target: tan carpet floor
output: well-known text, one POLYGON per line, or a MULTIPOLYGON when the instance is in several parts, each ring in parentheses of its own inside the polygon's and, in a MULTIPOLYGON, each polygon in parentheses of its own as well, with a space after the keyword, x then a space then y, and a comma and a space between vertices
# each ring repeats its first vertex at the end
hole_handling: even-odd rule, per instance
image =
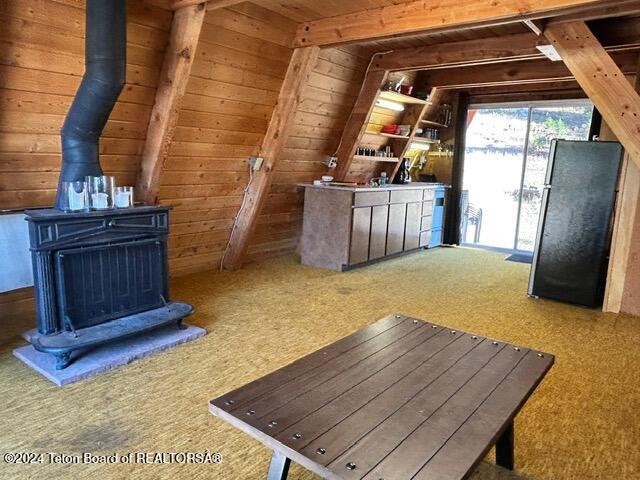
MULTIPOLYGON (((11 350, 22 343, 16 336, 0 346, 0 452, 98 453, 216 451, 224 457, 219 465, 7 465, 0 460, 0 479, 91 479, 264 479, 270 452, 259 443, 213 417, 207 410, 207 401, 290 362, 394 311, 556 354, 556 364, 515 422, 517 475, 511 475, 485 461, 473 480, 640 479, 640 318, 608 314, 549 301, 528 299, 525 294, 529 265, 503 261, 503 255, 475 250, 449 248, 414 254, 343 274, 300 266, 294 256, 267 261, 230 274, 204 273, 174 280, 172 297, 192 302, 198 309, 191 322, 208 329, 208 336, 94 378, 60 389, 12 357, 11 350)), ((34 320, 0 317, 16 331, 31 326, 34 320)), ((290 479, 317 478, 294 466, 290 479)))

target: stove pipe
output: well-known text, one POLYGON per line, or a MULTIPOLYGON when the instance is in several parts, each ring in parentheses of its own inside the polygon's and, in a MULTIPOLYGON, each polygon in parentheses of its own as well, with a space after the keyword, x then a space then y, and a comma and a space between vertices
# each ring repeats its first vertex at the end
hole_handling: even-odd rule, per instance
POLYGON ((126 0, 86 0, 85 73, 61 130, 62 164, 56 201, 56 207, 61 208, 61 193, 60 182, 83 180, 86 175, 103 175, 99 160, 99 138, 110 114, 125 83, 126 71, 126 0))

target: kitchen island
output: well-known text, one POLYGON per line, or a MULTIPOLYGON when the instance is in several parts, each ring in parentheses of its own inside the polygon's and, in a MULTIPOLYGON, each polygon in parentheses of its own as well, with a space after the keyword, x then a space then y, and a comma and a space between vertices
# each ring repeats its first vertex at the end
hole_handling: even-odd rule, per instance
POLYGON ((443 220, 448 186, 437 183, 412 183, 404 185, 389 185, 381 187, 337 186, 304 184, 305 192, 303 228, 301 247, 301 260, 304 265, 342 271, 422 248, 434 248, 442 243, 443 220))

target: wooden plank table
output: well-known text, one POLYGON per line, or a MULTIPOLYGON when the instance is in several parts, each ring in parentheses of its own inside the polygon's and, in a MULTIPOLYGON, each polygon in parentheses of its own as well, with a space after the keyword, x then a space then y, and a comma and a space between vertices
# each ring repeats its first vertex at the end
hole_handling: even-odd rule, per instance
POLYGON ((515 346, 400 315, 391 315, 261 378, 211 401, 210 412, 264 443, 274 451, 267 479, 272 480, 286 479, 291 459, 326 479, 364 480, 397 479, 466 479, 495 444, 497 464, 510 469, 514 467, 514 418, 555 361, 552 355, 515 346))

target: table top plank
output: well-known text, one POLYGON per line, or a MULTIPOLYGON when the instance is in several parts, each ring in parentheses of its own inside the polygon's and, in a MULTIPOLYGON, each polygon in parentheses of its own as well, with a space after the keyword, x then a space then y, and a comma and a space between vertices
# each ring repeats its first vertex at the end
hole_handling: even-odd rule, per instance
POLYGON ((553 357, 536 351, 529 351, 525 357, 501 384, 491 394, 482 404, 415 476, 413 480, 461 480, 467 477, 468 473, 472 472, 482 458, 484 458, 501 433, 511 422, 554 363, 553 357))
MULTIPOLYGON (((275 436, 281 442, 299 450, 349 416, 375 398, 383 394, 390 388, 400 382, 404 382, 407 377, 412 376, 411 385, 424 380, 431 372, 423 368, 427 362, 437 355, 455 341, 460 340, 464 335, 452 335, 448 329, 438 329, 438 333, 415 349, 347 391, 306 416, 275 436), (299 433, 303 436, 302 441, 293 439, 294 433, 299 433), (422 375, 412 375, 417 369, 421 369, 422 375)), ((461 342, 461 349, 466 346, 466 350, 472 348, 472 342, 461 342)), ((331 455, 331 448, 317 447, 314 451, 318 448, 324 448, 326 454, 331 455)))
POLYGON ((553 355, 536 352, 397 315, 392 315, 270 374, 211 401, 211 412, 299 464, 328 480, 377 480, 381 478, 414 478, 418 480, 459 480, 467 477, 515 416, 554 362, 553 355))
POLYGON ((321 349, 315 351, 285 366, 250 383, 240 387, 211 402, 225 411, 229 411, 249 401, 259 397, 285 383, 311 370, 318 369, 321 365, 396 326, 406 321, 408 317, 392 314, 349 335, 321 349), (230 400, 234 402, 229 405, 225 403, 230 400))
MULTIPOLYGON (((365 397, 358 403, 357 390, 350 392, 355 397, 345 402, 337 400, 306 419, 298 427, 304 432, 326 430, 302 449, 301 452, 312 457, 317 457, 317 450, 322 449, 325 453, 317 459, 325 466, 346 450, 364 435, 373 429, 424 388, 437 379, 457 361, 471 351, 482 340, 481 336, 473 339, 471 335, 460 334, 454 336, 456 340, 437 352, 421 365, 379 395, 372 399, 365 397)), ((451 337, 449 330, 444 328, 443 335, 451 337)), ((313 435, 309 434, 305 437, 310 440, 313 435)))
POLYGON ((486 364, 445 403, 424 421, 413 431, 387 456, 367 475, 358 477, 368 480, 383 478, 412 478, 424 465, 469 417, 473 412, 499 385, 523 358, 526 352, 506 346, 486 364))
POLYGON ((266 401, 259 401, 255 406, 251 403, 247 406, 257 413, 245 421, 249 424, 264 431, 270 431, 273 436, 304 417, 384 368, 403 358, 436 334, 439 329, 432 329, 420 322, 421 327, 363 359, 346 365, 334 366, 333 370, 329 368, 312 379, 306 379, 306 383, 296 385, 294 390, 285 389, 279 390, 279 396, 267 396, 266 401), (266 412, 259 416, 259 412, 266 412))
POLYGON ((260 420, 270 415, 274 410, 287 404, 305 393, 324 386, 325 382, 329 381, 343 372, 349 372, 353 369, 360 368, 362 363, 371 366, 375 366, 376 362, 395 358, 408 342, 420 341, 425 334, 433 335, 432 330, 426 327, 422 322, 414 323, 410 320, 406 320, 400 324, 344 353, 325 363, 320 368, 312 370, 280 386, 256 400, 247 402, 241 407, 233 409, 230 413, 246 419, 247 423, 257 427, 260 420))
POLYGON ((398 446, 413 430, 417 428, 441 407, 493 358, 500 352, 504 345, 494 345, 488 340, 484 340, 459 361, 454 368, 448 370, 436 380, 418 392, 413 398, 401 405, 395 404, 392 398, 388 399, 395 408, 393 412, 367 433, 355 444, 326 466, 339 473, 345 478, 352 479, 361 478, 378 464, 398 446), (350 462, 356 463, 357 469, 349 471, 345 469, 345 465, 350 462))

